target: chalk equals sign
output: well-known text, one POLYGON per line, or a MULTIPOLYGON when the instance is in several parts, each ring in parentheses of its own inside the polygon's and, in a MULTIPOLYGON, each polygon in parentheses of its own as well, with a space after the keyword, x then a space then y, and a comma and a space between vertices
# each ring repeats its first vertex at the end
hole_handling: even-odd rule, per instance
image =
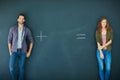
POLYGON ((80 34, 76 34, 76 39, 78 39, 82 40, 86 39, 86 34, 82 33, 78 33, 80 34))

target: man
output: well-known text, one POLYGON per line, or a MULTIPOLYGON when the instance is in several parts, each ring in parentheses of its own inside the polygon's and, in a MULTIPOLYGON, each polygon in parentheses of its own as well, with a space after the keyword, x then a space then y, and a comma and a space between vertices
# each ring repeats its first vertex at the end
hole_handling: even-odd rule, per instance
POLYGON ((10 59, 9 66, 12 79, 13 80, 24 80, 24 69, 25 61, 26 57, 29 58, 32 50, 33 44, 33 40, 31 32, 24 24, 25 22, 25 18, 24 13, 23 15, 22 13, 18 15, 18 19, 17 20, 18 24, 10 28, 9 34, 8 37, 8 46, 10 55, 10 59), (29 47, 29 49, 27 49, 27 44, 26 42, 27 38, 30 42, 29 47), (16 71, 16 62, 18 62, 18 66, 17 64, 18 68, 18 74, 16 71))

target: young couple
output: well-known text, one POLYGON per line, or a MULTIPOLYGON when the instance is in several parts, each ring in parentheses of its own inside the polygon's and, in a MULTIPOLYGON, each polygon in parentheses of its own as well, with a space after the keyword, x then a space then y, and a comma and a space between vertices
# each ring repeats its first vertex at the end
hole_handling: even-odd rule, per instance
MULTIPOLYGON (((13 80, 24 80, 24 73, 25 63, 26 57, 29 58, 33 47, 33 39, 31 31, 25 26, 27 25, 24 25, 26 18, 25 20, 25 15, 21 13, 18 16, 17 23, 18 21, 17 25, 14 26, 10 28, 8 38, 8 45, 10 56, 10 58, 9 67, 12 79, 13 80), (27 48, 27 44, 26 42, 27 38, 30 42, 28 49, 27 48), (18 73, 16 70, 16 62, 18 62, 18 73)), ((113 37, 113 33, 111 28, 108 22, 107 18, 103 17, 102 17, 98 23, 98 26, 96 32, 97 51, 96 54, 98 63, 99 71, 99 75, 101 80, 108 80, 110 75, 111 63, 111 48, 113 37)))

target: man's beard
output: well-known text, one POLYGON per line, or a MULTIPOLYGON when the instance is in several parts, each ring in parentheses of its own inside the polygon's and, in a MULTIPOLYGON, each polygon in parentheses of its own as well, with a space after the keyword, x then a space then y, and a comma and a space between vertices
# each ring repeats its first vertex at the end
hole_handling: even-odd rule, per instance
POLYGON ((23 25, 25 23, 23 22, 18 22, 18 24, 23 25))

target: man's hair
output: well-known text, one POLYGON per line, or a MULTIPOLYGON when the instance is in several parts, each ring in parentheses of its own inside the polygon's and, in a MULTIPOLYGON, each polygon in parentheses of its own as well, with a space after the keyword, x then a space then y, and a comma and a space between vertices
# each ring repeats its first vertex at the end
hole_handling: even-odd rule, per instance
POLYGON ((23 16, 25 19, 25 15, 22 13, 21 12, 18 16, 19 19, 19 16, 23 16))

